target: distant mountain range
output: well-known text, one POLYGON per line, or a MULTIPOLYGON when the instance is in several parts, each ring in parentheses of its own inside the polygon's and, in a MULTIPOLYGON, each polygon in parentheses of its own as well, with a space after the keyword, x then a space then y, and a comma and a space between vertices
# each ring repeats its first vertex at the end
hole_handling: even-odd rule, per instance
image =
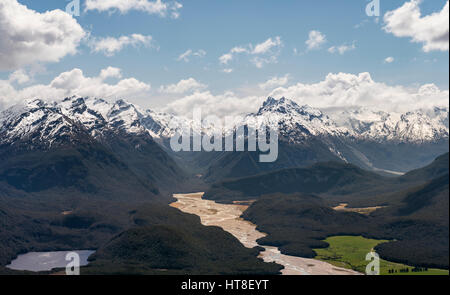
POLYGON ((431 111, 419 110, 402 114, 381 112, 362 108, 351 110, 336 112, 329 111, 329 116, 324 111, 306 106, 300 106, 293 101, 285 98, 278 99, 268 98, 257 114, 247 115, 247 121, 257 117, 272 117, 278 121, 281 138, 291 144, 301 144, 313 139, 318 139, 326 145, 331 153, 348 163, 352 163, 364 168, 379 171, 383 170, 405 172, 425 165, 439 155, 448 150, 449 126, 448 122, 449 114, 448 109, 436 108, 431 111), (408 154, 415 162, 404 157, 404 153, 408 154))
MULTIPOLYGON (((33 100, 0 112, 0 149, 11 147, 15 149, 43 150, 54 149, 69 143, 75 145, 87 141, 105 146, 139 176, 153 179, 157 186, 167 187, 173 185, 168 179, 177 179, 180 174, 179 165, 203 175, 204 179, 209 182, 261 173, 285 168, 304 167, 323 161, 340 161, 385 174, 399 174, 425 165, 439 155, 448 151, 449 126, 449 108, 436 108, 432 110, 419 110, 402 114, 381 112, 363 108, 343 111, 326 112, 307 106, 302 106, 286 98, 277 99, 269 97, 256 113, 245 116, 241 125, 253 126, 257 118, 277 120, 280 137, 279 161, 273 163, 259 163, 256 153, 249 152, 177 153, 173 153, 168 145, 168 139, 175 133, 170 124, 174 121, 188 126, 194 126, 194 121, 168 114, 145 110, 121 100, 112 103, 101 99, 72 97, 59 102, 45 102, 41 100, 33 100)), ((226 134, 233 131, 220 130, 226 134)), ((206 134, 212 129, 203 129, 206 134)))
MULTIPOLYGON (((407 142, 416 144, 440 141, 449 137, 449 108, 437 108, 430 110, 420 110, 404 113, 390 113, 363 108, 341 111, 331 111, 325 112, 307 105, 301 106, 292 100, 285 98, 277 99, 269 97, 255 114, 248 114, 241 124, 250 126, 256 117, 273 118, 279 122, 280 132, 289 142, 299 142, 309 137, 322 136, 327 136, 378 141, 407 142)), ((0 113, 0 124, 3 135, 7 135, 1 141, 8 140, 12 141, 20 137, 24 137, 46 124, 47 128, 42 130, 41 140, 48 139, 48 143, 52 142, 52 137, 58 136, 58 132, 68 132, 72 123, 81 123, 93 137, 97 137, 103 135, 105 129, 122 130, 132 134, 147 132, 154 138, 167 138, 172 136, 174 131, 170 128, 169 123, 175 121, 186 124, 193 124, 189 120, 174 115, 146 110, 120 99, 113 103, 100 99, 71 97, 58 103, 54 102, 50 103, 38 99, 30 100, 23 104, 14 106, 0 113)))

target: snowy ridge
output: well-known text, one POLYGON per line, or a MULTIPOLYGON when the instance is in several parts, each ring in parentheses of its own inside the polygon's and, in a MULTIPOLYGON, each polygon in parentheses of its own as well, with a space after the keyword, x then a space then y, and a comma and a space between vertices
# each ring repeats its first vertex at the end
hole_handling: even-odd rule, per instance
POLYGON ((339 127, 326 115, 319 110, 306 105, 301 107, 293 101, 283 97, 279 100, 269 97, 264 103, 257 113, 248 115, 245 120, 245 125, 254 126, 255 121, 259 120, 267 122, 278 122, 278 126, 280 135, 292 142, 298 142, 307 138, 319 136, 332 136, 339 137, 348 135, 348 129, 339 127))
POLYGON ((40 100, 32 100, 23 105, 17 105, 5 111, 0 114, 0 143, 6 143, 13 144, 17 141, 22 140, 27 140, 33 144, 44 142, 50 147, 58 140, 64 138, 70 138, 71 134, 79 130, 79 126, 71 119, 63 115, 59 109, 40 100))
POLYGON ((402 114, 400 113, 388 113, 379 111, 375 111, 365 108, 360 108, 355 110, 336 113, 332 115, 333 120, 340 126, 348 129, 352 137, 359 139, 381 141, 391 141, 415 143, 430 142, 437 141, 443 139, 448 139, 449 135, 449 123, 448 125, 449 112, 448 108, 435 108, 432 110, 419 110, 402 114))
MULTIPOLYGON (((285 98, 277 99, 269 97, 261 107, 257 113, 247 115, 242 124, 254 127, 259 122, 277 122, 281 137, 290 142, 297 143, 312 137, 329 138, 349 138, 365 140, 388 141, 418 143, 448 140, 449 134, 449 108, 436 108, 432 110, 419 110, 402 114, 376 111, 365 108, 335 112, 325 113, 321 110, 307 106, 301 106, 291 100, 285 98)), ((44 142, 51 145, 56 138, 67 137, 82 126, 92 137, 96 138, 103 135, 107 131, 116 132, 120 131, 135 134, 147 133, 154 138, 170 138, 175 132, 175 126, 198 127, 195 122, 169 114, 155 112, 151 110, 143 110, 136 106, 123 100, 119 100, 112 103, 101 99, 72 97, 57 103, 48 103, 41 100, 30 100, 21 105, 17 105, 0 113, 0 143, 12 143, 20 139, 32 138, 34 142, 44 142)), ((209 128, 201 131, 205 133, 218 132, 209 128)), ((220 133, 229 133, 233 130, 219 130, 220 133)), ((338 150, 330 143, 330 150, 338 150)))

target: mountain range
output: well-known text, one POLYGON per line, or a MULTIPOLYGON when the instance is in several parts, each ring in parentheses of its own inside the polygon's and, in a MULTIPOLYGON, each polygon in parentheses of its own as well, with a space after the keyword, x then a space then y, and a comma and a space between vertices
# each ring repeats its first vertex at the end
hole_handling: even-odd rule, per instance
MULTIPOLYGON (((292 100, 283 97, 279 99, 269 97, 262 105, 257 113, 246 115, 241 125, 251 125, 256 118, 271 118, 278 122, 281 135, 292 142, 299 142, 303 139, 310 137, 325 136, 343 137, 362 140, 418 143, 435 142, 449 137, 449 109, 436 107, 430 110, 418 110, 405 113, 389 113, 361 107, 342 111, 325 111, 305 105, 301 106, 292 100)), ((14 106, 2 112, 0 116, 0 123, 4 132, 8 128, 7 138, 13 140, 19 136, 24 136, 35 129, 37 123, 54 123, 48 126, 52 128, 53 133, 43 134, 41 139, 48 139, 52 136, 57 136, 58 130, 64 131, 70 127, 70 122, 63 120, 68 119, 83 125, 90 134, 95 137, 101 136, 106 129, 122 130, 132 134, 137 134, 147 132, 154 138, 170 138, 174 132, 169 123, 174 121, 187 124, 192 124, 190 120, 170 114, 145 110, 135 105, 122 100, 108 102, 102 99, 90 98, 70 97, 58 102, 47 102, 39 99, 29 100, 23 104, 14 106), (11 126, 11 121, 18 116, 23 117, 18 124, 11 126)))
MULTIPOLYGON (((169 138, 174 135, 173 122, 193 127, 196 123, 183 117, 143 109, 123 100, 108 102, 103 99, 71 97, 58 102, 47 102, 37 99, 10 108, 0 113, 0 146, 2 150, 8 147, 17 151, 22 149, 43 150, 55 149, 68 144, 73 146, 86 141, 104 146, 142 178, 153 180, 155 186, 172 187, 171 179, 178 181, 183 172, 180 167, 195 172, 209 182, 251 175, 285 168, 306 167, 318 162, 329 161, 340 161, 388 175, 399 174, 424 166, 439 155, 448 151, 449 126, 449 108, 435 108, 431 110, 419 110, 402 114, 377 111, 364 108, 341 111, 326 112, 309 106, 301 106, 292 100, 284 98, 277 99, 269 97, 256 113, 246 115, 240 125, 253 126, 258 119, 278 123, 279 137, 279 157, 275 163, 259 163, 256 152, 173 153, 169 146, 169 138)), ((226 134, 234 131, 202 129, 204 133, 212 132, 226 134)))
POLYGON ((86 100, 82 98, 64 99, 60 104, 45 103, 41 100, 34 100, 20 106, 15 106, 1 113, 0 118, 0 181, 2 190, 14 195, 16 190, 37 194, 50 195, 54 190, 58 196, 61 190, 70 195, 79 195, 80 191, 85 195, 101 196, 110 199, 122 199, 124 194, 134 193, 128 197, 147 199, 163 193, 168 189, 174 188, 185 179, 186 175, 152 138, 140 122, 141 117, 134 106, 121 101, 111 104, 101 100, 86 100))

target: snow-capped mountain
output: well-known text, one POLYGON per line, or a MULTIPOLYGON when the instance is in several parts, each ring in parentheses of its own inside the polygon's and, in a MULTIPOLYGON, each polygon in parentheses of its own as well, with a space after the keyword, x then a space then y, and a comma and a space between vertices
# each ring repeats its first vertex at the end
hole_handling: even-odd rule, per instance
POLYGON ((336 136, 347 136, 348 132, 347 128, 339 127, 326 115, 319 110, 306 105, 301 107, 293 101, 285 98, 277 99, 269 97, 264 103, 257 113, 248 115, 245 119, 245 124, 251 126, 255 126, 256 122, 262 122, 278 124, 280 136, 290 142, 297 143, 303 140, 311 137, 336 136))
POLYGON ((9 144, 13 145, 20 141, 26 141, 29 145, 31 149, 36 145, 44 142, 48 147, 66 140, 72 141, 77 139, 70 135, 82 133, 82 128, 76 121, 64 115, 59 108, 51 104, 47 104, 41 100, 32 100, 23 105, 17 105, 5 111, 0 114, 0 144, 9 144))
POLYGON ((183 180, 185 175, 175 162, 151 136, 151 132, 144 127, 144 123, 148 116, 147 112, 133 105, 122 100, 112 103, 100 99, 72 97, 58 102, 46 102, 38 99, 27 101, 20 105, 12 107, 0 113, 0 156, 4 159, 11 156, 11 161, 19 161, 19 166, 12 166, 3 172, 15 179, 16 175, 22 175, 24 179, 28 179, 27 173, 34 173, 53 176, 53 172, 66 175, 68 183, 73 180, 68 172, 72 169, 83 177, 88 177, 83 173, 90 170, 89 175, 112 176, 127 179, 134 179, 141 182, 135 187, 145 186, 152 194, 156 194, 160 189, 175 188, 178 182, 183 180), (39 169, 32 165, 37 159, 39 160, 39 169), (25 167, 19 173, 16 167, 25 167), (48 155, 48 158, 42 159, 42 155, 48 155), (20 162, 24 157, 30 160, 20 162), (109 167, 111 171, 101 171, 109 167))
POLYGON ((188 128, 194 129, 194 131, 201 130, 201 125, 191 120, 185 118, 162 112, 157 112, 150 110, 145 110, 145 116, 142 118, 141 123, 153 138, 164 139, 171 138, 175 133, 177 129, 188 128))
POLYGON ((403 114, 382 112, 363 108, 350 111, 338 112, 330 112, 306 106, 301 106, 291 100, 284 98, 278 99, 268 98, 258 112, 247 116, 244 123, 253 127, 261 122, 277 122, 280 136, 280 140, 287 142, 291 145, 299 145, 304 147, 300 154, 305 153, 314 158, 318 150, 322 151, 318 161, 322 161, 326 155, 324 148, 331 154, 344 161, 355 164, 366 169, 392 174, 398 174, 424 165, 435 157, 448 151, 448 139, 449 135, 448 118, 448 108, 436 108, 432 110, 419 110, 403 114))
POLYGON ((309 137, 327 137, 354 138, 364 140, 403 142, 416 143, 436 141, 449 138, 449 108, 435 108, 431 110, 420 110, 404 113, 390 113, 362 108, 340 112, 326 112, 306 105, 301 107, 293 101, 285 98, 277 99, 269 97, 257 113, 246 116, 246 123, 250 125, 257 119, 263 118, 269 122, 279 122, 280 134, 292 142, 297 142, 309 137))
POLYGON ((350 133, 354 138, 366 140, 402 142, 417 143, 437 141, 443 139, 448 139, 449 135, 449 129, 448 120, 449 112, 448 108, 435 108, 432 110, 420 110, 404 113, 390 113, 379 111, 375 111, 365 108, 335 113, 331 115, 334 121, 337 125, 348 129, 350 133))
MULTIPOLYGON (((286 98, 277 99, 269 97, 256 113, 245 116, 239 126, 246 125, 250 127, 259 128, 258 124, 275 124, 279 131, 281 162, 273 168, 280 169, 290 164, 298 167, 320 161, 340 159, 367 169, 403 172, 422 166, 437 156, 448 151, 449 123, 449 108, 436 108, 432 110, 419 110, 403 114, 381 112, 363 108, 332 113, 307 106, 302 106, 286 98)), ((31 100, 10 108, 0 113, 0 147, 20 145, 21 149, 48 149, 60 145, 92 142, 104 144, 122 155, 130 156, 131 151, 147 146, 137 153, 135 160, 139 163, 155 152, 165 159, 169 156, 162 153, 162 149, 170 153, 167 139, 171 138, 179 128, 201 130, 201 134, 233 134, 234 128, 228 130, 218 129, 212 125, 200 126, 198 122, 173 115, 142 109, 135 105, 122 100, 110 102, 101 99, 72 97, 58 102, 45 102, 41 100, 31 100)), ((140 171, 148 170, 144 163, 140 171)), ((201 163, 209 163, 209 158, 201 163)))
POLYGON ((143 112, 139 108, 132 104, 128 103, 123 100, 119 100, 114 103, 110 103, 101 99, 83 98, 67 98, 61 103, 59 105, 63 114, 79 122, 95 137, 102 135, 105 130, 106 129, 114 131, 124 131, 133 134, 137 134, 146 132, 145 128, 142 126, 141 121, 144 117, 143 112))
MULTIPOLYGON (((100 135, 100 131, 107 126, 107 122, 105 118, 102 113, 95 109, 87 106, 85 99, 81 98, 74 98, 72 99, 66 99, 61 102, 58 109, 60 110, 63 115, 71 119, 80 123, 84 126, 91 135, 95 137, 100 135)), ((99 100, 95 102, 100 105, 103 101, 99 100)))
POLYGON ((72 97, 58 103, 45 101, 37 99, 25 102, 21 105, 14 106, 0 113, 0 143, 12 143, 21 139, 31 139, 34 144, 39 142, 51 146, 56 139, 61 139, 81 130, 97 138, 108 132, 116 132, 123 131, 130 134, 137 134, 148 133, 154 137, 169 136, 170 132, 166 130, 172 116, 161 113, 157 114, 150 111, 144 111, 134 105, 121 100, 111 103, 101 99, 72 97), (157 120, 152 119, 153 115, 157 120))
MULTIPOLYGON (((292 143, 298 143, 306 139, 316 137, 353 138, 367 140, 418 143, 438 141, 449 137, 449 115, 448 108, 436 108, 430 111, 420 110, 403 114, 382 112, 364 108, 326 114, 321 110, 307 106, 301 106, 293 101, 286 98, 276 99, 269 96, 257 113, 247 115, 242 124, 255 127, 256 122, 277 122, 281 137, 292 143)), ((123 131, 130 134, 139 134, 146 133, 155 138, 169 138, 175 133, 175 126, 196 126, 196 122, 169 114, 142 109, 137 106, 122 100, 111 103, 101 99, 72 97, 57 103, 51 103, 36 99, 28 101, 21 105, 12 107, 0 113, 0 142, 13 142, 21 138, 31 138, 33 142, 38 141, 47 142, 51 145, 56 138, 61 138, 80 128, 84 128, 89 134, 95 138, 103 135, 106 130, 114 132, 123 131)))

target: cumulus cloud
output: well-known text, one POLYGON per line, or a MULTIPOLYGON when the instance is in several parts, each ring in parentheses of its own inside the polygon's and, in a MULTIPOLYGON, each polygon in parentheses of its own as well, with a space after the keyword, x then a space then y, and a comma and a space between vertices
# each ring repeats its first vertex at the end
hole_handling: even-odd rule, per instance
POLYGON ((110 37, 95 39, 92 40, 89 45, 91 48, 92 52, 98 53, 102 53, 109 57, 114 56, 118 52, 119 52, 127 46, 132 46, 136 48, 140 46, 149 47, 155 47, 153 44, 153 39, 151 35, 146 36, 139 34, 133 34, 129 36, 122 36, 118 38, 110 37))
POLYGON ((309 32, 309 36, 307 41, 305 42, 308 50, 316 50, 321 48, 321 46, 327 42, 326 37, 326 36, 319 31, 315 30, 313 30, 309 32))
POLYGON ((328 49, 328 52, 334 54, 334 53, 338 53, 341 55, 345 54, 346 52, 351 51, 356 49, 356 42, 354 42, 350 45, 345 44, 338 46, 333 46, 328 49))
POLYGON ((148 0, 86 0, 85 5, 85 11, 89 11, 96 10, 100 12, 110 11, 118 11, 123 14, 127 13, 132 10, 142 11, 151 14, 155 14, 160 16, 165 17, 169 16, 173 18, 178 18, 180 14, 179 10, 183 7, 181 3, 175 2, 164 2, 161 0, 150 1, 148 0))
POLYGON ((57 62, 65 56, 75 54, 81 41, 87 34, 74 18, 68 14, 60 10, 54 10, 41 13, 32 10, 21 4, 16 0, 0 0, 0 70, 8 70, 17 69, 27 65, 42 62, 57 62))
POLYGON ((159 90, 161 93, 170 94, 183 94, 188 92, 197 91, 203 89, 205 89, 207 86, 197 81, 193 78, 189 78, 189 79, 182 80, 180 81, 176 84, 172 84, 164 86, 161 86, 159 90))
POLYGON ((40 84, 18 89, 13 86, 9 80, 0 80, 0 108, 6 107, 27 99, 34 98, 39 98, 49 100, 56 100, 71 96, 88 96, 99 97, 107 99, 130 98, 146 95, 151 88, 150 85, 133 78, 121 79, 122 74, 119 68, 108 67, 102 70, 100 74, 96 77, 86 77, 82 70, 76 68, 70 71, 62 73, 56 77, 48 84, 40 84), (114 84, 109 84, 104 81, 108 78, 113 78, 120 79, 114 84))
POLYGON ((122 78, 121 68, 111 67, 107 67, 109 68, 102 69, 100 73, 99 78, 103 81, 109 78, 122 78))
POLYGON ((391 86, 378 82, 374 81, 369 73, 361 73, 357 75, 342 73, 337 74, 329 74, 323 81, 312 84, 305 84, 301 83, 288 87, 281 87, 272 91, 271 96, 278 97, 284 96, 295 100, 300 104, 307 104, 315 107, 324 108, 342 108, 363 106, 390 111, 406 111, 437 106, 448 106, 448 102, 449 90, 440 90, 435 84, 426 84, 419 87, 409 88, 402 86, 391 86))
MULTIPOLYGON (((266 95, 238 94, 229 91, 221 94, 215 94, 208 90, 187 95, 170 103, 165 110, 179 115, 190 114, 196 108, 200 107, 204 113, 216 115, 222 117, 229 115, 243 115, 257 111, 267 96, 272 96, 277 98, 286 97, 295 101, 300 105, 308 105, 326 110, 330 110, 357 107, 368 107, 378 110, 403 112, 421 109, 429 109, 437 106, 442 107, 449 107, 448 101, 449 91, 439 89, 435 84, 427 84, 417 87, 410 88, 402 86, 390 86, 373 80, 369 73, 361 73, 357 75, 344 73, 328 74, 324 80, 316 83, 308 84, 298 83, 288 87, 280 87, 276 88, 266 95)), ((284 84, 288 82, 284 79, 274 78, 258 86, 268 89, 276 87, 276 84, 284 84)))
POLYGON ((266 64, 273 63, 277 63, 278 60, 277 57, 282 46, 283 48, 283 43, 280 37, 276 36, 256 45, 250 44, 246 46, 238 46, 233 48, 227 53, 219 57, 219 62, 224 65, 228 65, 232 61, 236 55, 241 54, 245 54, 253 56, 251 62, 258 68, 262 68, 266 64))
POLYGON ((186 96, 171 103, 166 107, 165 111, 179 115, 193 114, 192 113, 194 109, 201 108, 203 114, 208 115, 215 115, 222 118, 226 116, 240 115, 249 113, 255 111, 255 107, 261 105, 265 98, 256 96, 240 97, 232 92, 226 92, 222 94, 215 95, 209 91, 204 91, 202 92, 196 92, 190 95, 186 96))
POLYGON ((423 44, 423 51, 427 52, 434 51, 449 51, 449 0, 445 5, 441 11, 422 17, 419 5, 422 1, 418 0, 413 0, 405 3, 403 5, 395 10, 387 12, 384 16, 384 20, 385 24, 384 29, 387 32, 392 34, 397 37, 410 37, 412 42, 423 44))
POLYGON ((434 107, 449 107, 448 97, 450 91, 439 89, 435 84, 427 84, 416 87, 392 86, 374 81, 369 73, 352 74, 344 73, 333 74, 329 73, 323 81, 310 84, 298 83, 288 87, 280 87, 273 89, 279 84, 287 85, 289 77, 273 78, 266 82, 259 85, 258 89, 237 93, 229 91, 221 94, 215 94, 208 90, 195 92, 178 99, 167 105, 165 111, 180 115, 191 114, 195 108, 201 108, 203 113, 216 115, 220 117, 243 115, 256 112, 269 95, 277 98, 286 97, 295 101, 300 105, 308 105, 325 110, 332 110, 359 107, 366 107, 389 112, 403 112, 421 109, 430 109, 434 107), (262 90, 267 95, 259 95, 262 90), (263 90, 259 87, 267 87, 263 90))
POLYGON ((281 77, 274 77, 263 83, 259 84, 259 86, 260 88, 265 90, 269 89, 273 89, 276 87, 285 86, 289 81, 289 74, 286 75, 281 77))
POLYGON ((197 51, 193 51, 192 49, 188 49, 188 50, 180 55, 177 59, 177 61, 180 61, 189 62, 191 57, 198 57, 200 58, 206 56, 206 51, 201 49, 197 51))

